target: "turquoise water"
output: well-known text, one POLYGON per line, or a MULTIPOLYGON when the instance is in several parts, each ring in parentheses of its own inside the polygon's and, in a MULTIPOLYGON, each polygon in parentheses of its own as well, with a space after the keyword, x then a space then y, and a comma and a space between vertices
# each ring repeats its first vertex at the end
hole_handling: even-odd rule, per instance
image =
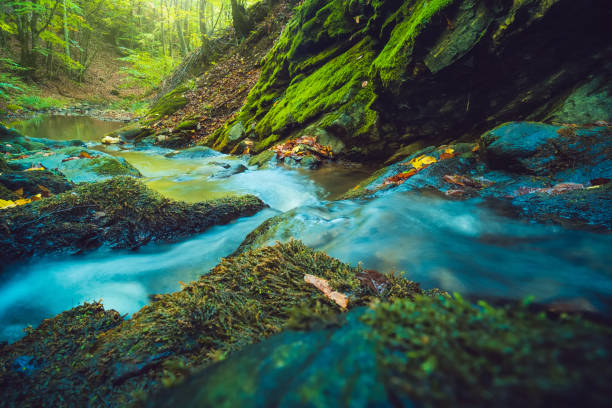
MULTIPOLYGON (((250 169, 227 178, 211 177, 226 164, 245 163, 246 159, 224 156, 202 159, 166 159, 164 149, 124 150, 95 146, 110 153, 124 157, 140 170, 149 186, 171 197, 193 202, 235 193, 254 193, 271 207, 254 216, 237 220, 227 225, 214 227, 202 234, 175 244, 147 246, 136 252, 101 250, 82 256, 36 258, 9 268, 0 280, 0 339, 13 341, 22 336, 22 328, 87 301, 102 299, 106 307, 131 314, 147 303, 151 294, 171 292, 180 289, 179 281, 188 282, 205 273, 239 246, 247 234, 268 218, 292 211, 272 234, 262 237, 257 245, 272 244, 277 240, 301 239, 308 245, 354 265, 360 262, 365 268, 403 274, 427 288, 436 287, 478 297, 519 300, 531 295, 538 301, 572 309, 611 312, 612 296, 612 236, 524 222, 499 215, 476 200, 458 202, 412 193, 398 193, 367 201, 331 201, 369 175, 367 169, 351 169, 338 166, 327 167, 313 172, 279 167, 265 170, 250 169)), ((82 119, 89 132, 87 138, 92 146, 112 126, 82 119)), ((73 116, 41 122, 50 128, 57 126, 62 129, 82 127, 73 116)), ((66 135, 38 129, 32 136, 62 138, 66 135)))

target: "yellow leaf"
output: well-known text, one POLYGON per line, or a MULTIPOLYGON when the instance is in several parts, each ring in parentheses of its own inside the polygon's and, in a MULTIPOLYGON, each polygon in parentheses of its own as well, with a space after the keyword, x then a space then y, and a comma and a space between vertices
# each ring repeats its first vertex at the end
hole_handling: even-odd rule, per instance
POLYGON ((437 161, 434 157, 430 156, 422 155, 411 160, 409 163, 414 169, 418 170, 429 165, 437 162, 437 161))
POLYGON ((11 208, 16 206, 16 205, 13 201, 0 199, 0 209, 11 208))
POLYGON ((23 198, 14 201, 15 205, 19 206, 31 203, 33 201, 29 198, 23 198))
POLYGON ((44 167, 40 166, 36 167, 32 167, 25 170, 26 171, 40 171, 47 170, 44 167))

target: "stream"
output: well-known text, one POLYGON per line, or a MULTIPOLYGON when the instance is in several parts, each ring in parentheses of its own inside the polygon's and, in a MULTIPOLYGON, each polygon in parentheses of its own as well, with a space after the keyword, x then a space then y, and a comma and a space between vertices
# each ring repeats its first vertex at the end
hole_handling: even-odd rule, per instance
POLYGON ((24 135, 57 139, 82 139, 91 147, 125 158, 143 174, 145 183, 161 193, 175 199, 193 202, 235 194, 255 194, 271 207, 253 216, 240 219, 227 225, 214 227, 201 234, 174 244, 151 244, 135 252, 101 249, 86 255, 32 259, 11 267, 0 280, 0 340, 13 341, 23 336, 22 329, 86 301, 103 299, 104 306, 130 315, 146 304, 152 294, 172 292, 180 289, 180 283, 197 279, 238 247, 246 235, 267 219, 291 210, 290 217, 271 235, 257 245, 269 244, 294 237, 343 261, 383 272, 394 271, 422 284, 425 288, 438 287, 468 295, 490 298, 519 299, 532 295, 540 302, 569 304, 576 308, 607 313, 612 311, 612 273, 609 266, 612 262, 612 236, 526 222, 501 216, 477 200, 451 201, 416 193, 395 193, 367 201, 332 201, 370 175, 373 169, 328 166, 312 171, 279 167, 262 170, 252 168, 226 178, 215 178, 220 163, 246 164, 245 159, 221 155, 204 158, 167 158, 168 149, 123 150, 97 144, 102 135, 123 125, 89 118, 43 116, 17 127, 24 135))

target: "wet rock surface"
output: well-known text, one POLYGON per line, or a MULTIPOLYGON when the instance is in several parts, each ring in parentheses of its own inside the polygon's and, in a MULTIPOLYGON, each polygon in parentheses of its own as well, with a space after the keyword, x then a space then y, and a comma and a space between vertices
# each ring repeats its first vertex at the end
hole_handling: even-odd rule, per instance
POLYGON ((5 209, 0 214, 1 236, 0 257, 6 261, 12 261, 37 254, 60 252, 74 253, 91 250, 105 244, 113 248, 128 248, 135 249, 150 242, 160 241, 164 242, 173 241, 189 235, 201 232, 214 225, 225 224, 237 218, 252 215, 266 206, 262 201, 253 196, 232 197, 193 204, 178 202, 162 197, 131 177, 117 177, 107 181, 82 185, 73 190, 20 207, 5 209))
POLYGON ((450 199, 467 199, 479 197, 502 204, 507 202, 515 214, 544 222, 550 221, 576 227, 611 231, 610 181, 612 177, 612 127, 605 122, 584 126, 571 125, 559 126, 528 122, 510 122, 483 134, 478 144, 454 144, 437 148, 432 147, 421 150, 393 165, 380 170, 373 177, 346 194, 344 198, 384 195, 394 191, 428 190, 437 191, 450 199))
POLYGON ((12 170, 26 171, 32 169, 42 169, 60 173, 72 182, 90 182, 104 180, 116 176, 126 175, 140 178, 140 172, 122 158, 114 157, 104 152, 88 149, 84 143, 78 140, 66 141, 26 137, 15 131, 1 126, 0 131, 0 148, 4 153, 4 158, 12 170))

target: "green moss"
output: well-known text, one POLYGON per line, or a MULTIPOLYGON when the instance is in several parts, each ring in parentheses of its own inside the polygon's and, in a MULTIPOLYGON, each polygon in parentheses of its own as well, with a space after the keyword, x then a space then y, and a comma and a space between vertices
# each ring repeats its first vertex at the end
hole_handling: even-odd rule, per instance
POLYGON ((360 198, 367 194, 367 186, 369 185, 381 177, 388 171, 388 167, 384 167, 374 172, 370 177, 369 177, 361 182, 356 186, 352 189, 343 195, 340 199, 343 200, 349 199, 360 198))
POLYGON ((189 83, 181 85, 159 99, 151 108, 147 115, 150 118, 156 118, 174 113, 185 106, 187 104, 188 100, 183 94, 194 86, 190 81, 189 83))
POLYGON ((100 158, 89 159, 92 161, 87 164, 91 164, 95 173, 106 176, 117 176, 128 175, 137 177, 141 176, 140 172, 129 163, 122 158, 106 157, 98 157, 100 158))
POLYGON ((19 198, 15 193, 6 187, 2 184, 0 184, 0 199, 5 200, 15 200, 19 198))
POLYGON ((373 62, 372 67, 372 75, 377 76, 385 87, 391 87, 399 81, 401 76, 405 71, 412 57, 412 50, 415 41, 423 26, 436 14, 453 3, 453 0, 417 0, 405 2, 398 12, 388 19, 388 24, 392 21, 398 21, 392 32, 389 40, 383 49, 373 62))
POLYGON ((331 111, 349 102, 361 92, 368 92, 362 88, 362 83, 368 79, 367 70, 373 58, 373 53, 368 42, 364 40, 345 53, 331 60, 313 73, 302 80, 289 86, 282 97, 257 124, 256 128, 257 134, 269 134, 282 131, 288 127, 296 125, 303 125, 325 112, 331 111))
POLYGON ((543 403, 559 406, 604 406, 609 397, 609 379, 612 374, 612 355, 609 344, 612 329, 580 319, 563 316, 551 319, 543 313, 536 314, 524 308, 495 308, 482 301, 474 305, 455 295, 454 299, 417 297, 413 301, 399 300, 389 304, 378 304, 363 319, 371 328, 371 336, 377 344, 377 358, 382 369, 383 382, 387 385, 387 392, 398 401, 412 400, 423 406, 539 406, 543 403))
POLYGON ((6 224, 12 234, 0 235, 0 256, 4 259, 16 259, 37 253, 54 252, 65 250, 82 251, 106 244, 116 248, 137 248, 151 241, 170 241, 203 231, 214 225, 224 224, 239 217, 252 215, 266 206, 261 200, 253 196, 230 197, 192 204, 175 201, 163 197, 132 177, 122 176, 102 182, 82 184, 73 190, 26 205, 5 210, 0 213, 0 221, 6 224))
POLYGON ((187 130, 195 129, 199 122, 196 120, 185 120, 178 124, 175 129, 176 131, 187 130))
POLYGON ((5 401, 19 401, 21 405, 40 406, 56 406, 66 399, 79 406, 124 406, 133 401, 133 392, 140 389, 155 392, 161 388, 161 378, 184 375, 186 371, 212 363, 248 345, 277 333, 287 326, 307 328, 315 321, 328 318, 341 312, 339 306, 313 286, 304 282, 304 275, 308 273, 328 280, 333 289, 344 292, 350 297, 349 308, 357 307, 379 298, 385 300, 423 293, 416 284, 393 275, 385 275, 382 294, 359 278, 364 272, 294 241, 249 252, 236 257, 223 259, 220 264, 194 282, 184 286, 180 292, 156 296, 154 301, 117 326, 114 312, 105 312, 97 304, 92 312, 95 320, 82 315, 92 306, 86 305, 61 314, 31 332, 23 340, 0 349, 0 370, 8 366, 18 355, 28 355, 53 363, 40 366, 40 375, 22 378, 12 370, 0 371, 0 383, 20 379, 18 387, 10 387, 3 396, 5 401), (75 329, 99 320, 104 332, 94 330, 83 338, 83 330, 75 329), (86 346, 60 348, 69 341, 86 346), (95 334, 96 342, 82 341, 95 334))
POLYGON ((269 147, 274 143, 278 141, 280 137, 278 134, 271 134, 271 135, 264 139, 260 141, 256 144, 254 149, 256 152, 260 152, 265 149, 269 147))

